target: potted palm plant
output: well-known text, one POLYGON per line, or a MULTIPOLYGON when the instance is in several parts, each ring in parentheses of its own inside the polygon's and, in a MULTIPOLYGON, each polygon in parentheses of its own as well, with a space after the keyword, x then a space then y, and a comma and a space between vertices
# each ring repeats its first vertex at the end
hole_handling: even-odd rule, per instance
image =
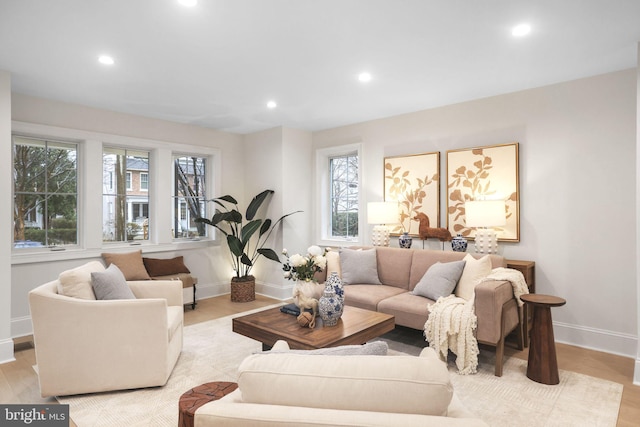
POLYGON ((278 255, 274 250, 265 246, 271 234, 276 227, 284 218, 300 211, 292 212, 284 215, 274 222, 268 218, 256 218, 259 209, 265 201, 275 191, 271 190, 264 190, 251 200, 243 216, 234 197, 227 195, 209 200, 217 205, 212 219, 198 218, 194 221, 207 224, 215 228, 224 234, 230 251, 235 275, 231 280, 231 301, 236 302, 247 302, 255 299, 255 278, 250 273, 257 259, 261 256, 273 261, 280 262, 278 255))

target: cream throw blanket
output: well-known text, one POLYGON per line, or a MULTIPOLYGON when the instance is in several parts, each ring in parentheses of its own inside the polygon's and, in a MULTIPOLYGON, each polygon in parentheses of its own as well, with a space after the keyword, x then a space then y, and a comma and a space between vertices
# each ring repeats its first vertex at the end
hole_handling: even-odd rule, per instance
MULTIPOLYGON (((424 334, 429 344, 443 360, 447 359, 448 351, 451 350, 456 356, 456 366, 460 374, 465 375, 477 373, 478 357, 479 351, 475 332, 477 325, 477 318, 474 312, 474 301, 475 295, 467 301, 452 294, 446 297, 441 297, 429 307, 430 314, 425 326, 424 334)), ((528 293, 528 288, 521 272, 511 269, 501 267, 492 270, 491 274, 477 283, 491 280, 508 281, 512 284, 513 290, 519 306, 523 306, 520 295, 528 293)))

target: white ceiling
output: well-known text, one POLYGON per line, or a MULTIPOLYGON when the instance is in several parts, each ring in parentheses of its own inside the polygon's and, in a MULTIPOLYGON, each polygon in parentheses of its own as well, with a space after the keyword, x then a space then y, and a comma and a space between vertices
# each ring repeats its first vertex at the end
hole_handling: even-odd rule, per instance
POLYGON ((0 69, 11 72, 13 92, 240 133, 248 133, 281 125, 314 131, 384 117, 635 67, 640 31, 640 0, 199 0, 197 7, 188 9, 171 0, 0 0, 0 69), (518 39, 510 35, 511 26, 527 21, 533 26, 530 36, 518 39), (108 52, 117 61, 111 68, 97 63, 97 56, 108 52), (367 69, 374 77, 366 86, 357 80, 357 75, 367 69), (266 101, 275 100, 279 107, 269 111, 266 101))

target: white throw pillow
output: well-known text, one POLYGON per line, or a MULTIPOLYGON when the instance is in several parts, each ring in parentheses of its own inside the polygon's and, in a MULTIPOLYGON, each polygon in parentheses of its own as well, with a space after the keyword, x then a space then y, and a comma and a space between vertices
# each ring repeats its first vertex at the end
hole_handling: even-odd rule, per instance
POLYGON ((464 258, 465 266, 455 291, 455 295, 466 300, 471 299, 474 293, 475 286, 484 278, 490 274, 492 270, 492 266, 490 256, 486 255, 479 259, 474 258, 472 255, 468 254, 464 258))
POLYGON ((377 265, 376 249, 358 250, 343 248, 340 253, 340 263, 342 274, 342 281, 344 285, 355 284, 382 284, 378 278, 377 265))
POLYGON ((101 272, 105 270, 104 265, 98 261, 91 261, 79 267, 60 273, 59 278, 60 286, 58 290, 59 294, 80 299, 92 300, 96 300, 91 283, 91 273, 96 272, 101 272))
POLYGON ((332 272, 336 272, 340 278, 342 274, 340 263, 340 256, 338 251, 330 250, 325 255, 327 261, 326 268, 326 274, 328 279, 332 272))

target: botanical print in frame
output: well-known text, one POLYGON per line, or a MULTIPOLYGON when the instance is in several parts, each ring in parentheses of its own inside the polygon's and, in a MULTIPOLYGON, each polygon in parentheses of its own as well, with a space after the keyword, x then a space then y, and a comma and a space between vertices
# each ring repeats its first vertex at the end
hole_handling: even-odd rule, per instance
POLYGON ((424 213, 429 218, 431 227, 439 227, 440 209, 439 205, 440 195, 440 152, 433 152, 406 156, 386 157, 384 161, 384 201, 398 201, 398 224, 391 226, 391 233, 396 236, 406 231, 409 235, 418 236, 419 221, 413 218, 419 213, 424 213))
POLYGON ((489 199, 494 200, 505 200, 505 206, 506 224, 501 227, 494 227, 498 235, 498 240, 515 242, 519 242, 519 199, 518 142, 508 144, 447 151, 447 227, 453 236, 459 234, 472 239, 475 235, 475 229, 465 227, 465 201, 489 199))

